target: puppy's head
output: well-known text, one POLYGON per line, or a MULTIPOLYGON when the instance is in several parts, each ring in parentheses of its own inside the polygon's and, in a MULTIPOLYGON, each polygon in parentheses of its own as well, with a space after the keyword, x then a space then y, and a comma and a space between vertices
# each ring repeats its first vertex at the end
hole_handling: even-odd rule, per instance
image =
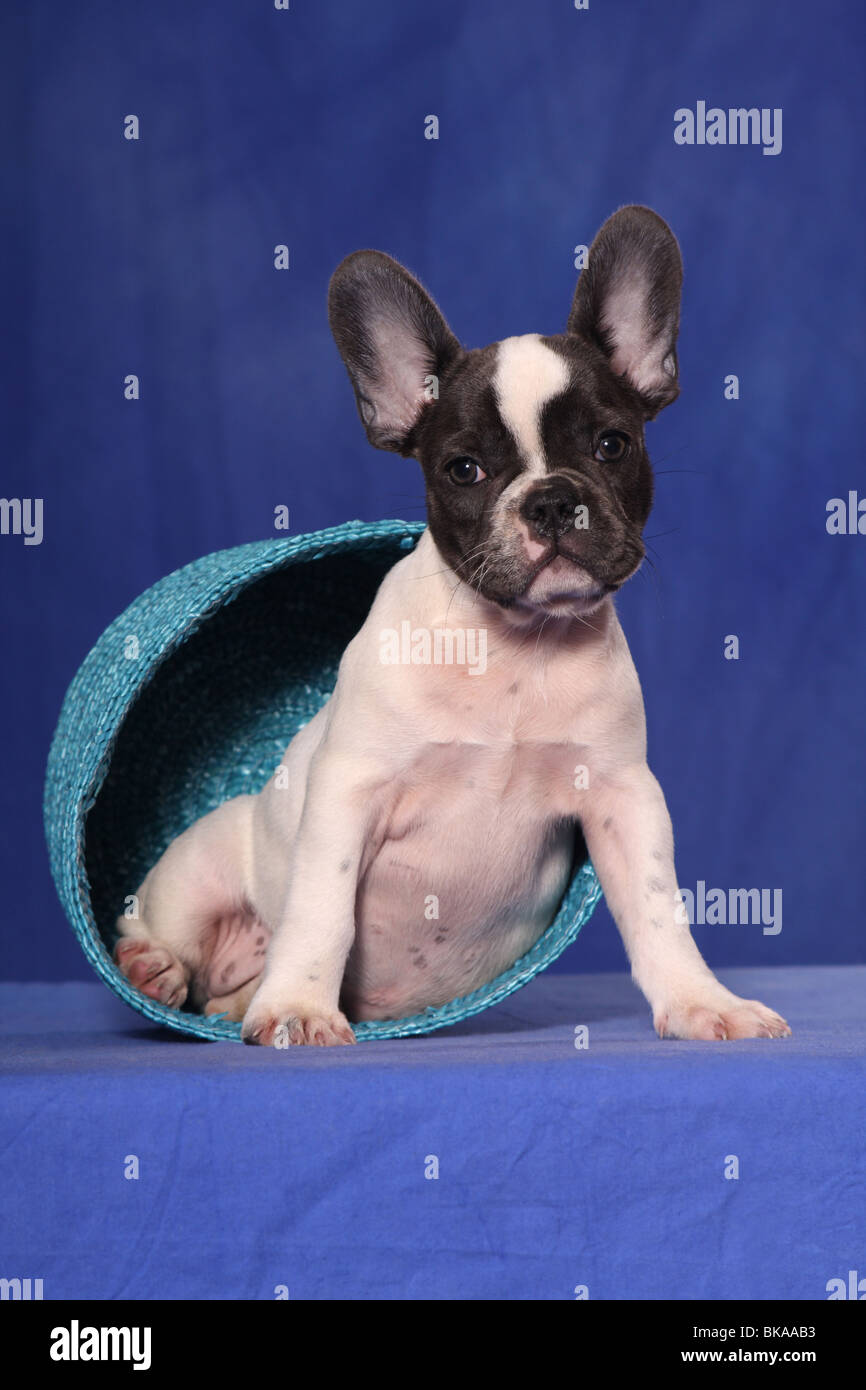
POLYGON ((361 250, 343 261, 332 278, 328 302, 332 330, 352 382, 370 443, 420 460, 426 479, 429 528, 441 554, 458 576, 501 607, 565 615, 588 612, 635 573, 645 553, 641 535, 652 503, 652 473, 644 442, 644 423, 678 395, 676 347, 682 267, 676 239, 661 218, 645 207, 631 206, 614 213, 597 234, 577 286, 564 335, 523 335, 476 350, 463 349, 430 297, 405 269, 383 253, 361 250))

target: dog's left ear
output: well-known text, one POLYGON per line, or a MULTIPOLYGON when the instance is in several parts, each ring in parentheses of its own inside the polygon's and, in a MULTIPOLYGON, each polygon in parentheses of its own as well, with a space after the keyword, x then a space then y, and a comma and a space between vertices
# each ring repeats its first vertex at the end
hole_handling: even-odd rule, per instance
POLYGON ((676 349, 683 267, 677 242, 664 220, 647 207, 634 205, 621 208, 604 223, 589 249, 587 265, 580 274, 566 330, 590 340, 605 353, 615 374, 624 376, 642 398, 649 419, 677 397, 679 391, 676 349))
POLYGON ((411 454, 411 434, 423 410, 436 395, 432 384, 463 349, 431 298, 413 276, 387 254, 366 249, 347 256, 334 273, 329 286, 328 305, 330 326, 353 385, 360 416, 372 445, 403 454, 411 454))

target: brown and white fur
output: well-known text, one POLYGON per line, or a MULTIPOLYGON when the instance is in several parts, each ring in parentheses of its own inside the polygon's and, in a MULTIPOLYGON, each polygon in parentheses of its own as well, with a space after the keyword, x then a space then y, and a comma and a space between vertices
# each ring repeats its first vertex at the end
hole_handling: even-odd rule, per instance
POLYGON ((664 222, 647 208, 629 207, 609 218, 593 243, 563 336, 517 336, 480 350, 463 349, 418 281, 386 255, 363 251, 346 258, 331 280, 329 315, 371 443, 419 458, 426 477, 429 525, 415 549, 386 575, 363 627, 344 652, 333 697, 291 742, 279 771, 260 794, 237 797, 198 821, 174 841, 140 886, 138 920, 119 919, 116 961, 132 982, 156 999, 241 1019, 249 1043, 337 1044, 355 1040, 349 1021, 397 1018, 463 995, 497 976, 533 945, 551 922, 572 870, 576 829, 580 828, 660 1036, 706 1039, 780 1037, 791 1030, 764 1004, 738 998, 717 981, 694 944, 677 892, 671 824, 662 791, 647 765, 643 697, 611 596, 640 566, 653 486, 642 426, 678 393, 676 352, 681 266, 678 245, 664 222), (407 623, 413 630, 486 633, 486 662, 382 663, 382 636, 407 623))

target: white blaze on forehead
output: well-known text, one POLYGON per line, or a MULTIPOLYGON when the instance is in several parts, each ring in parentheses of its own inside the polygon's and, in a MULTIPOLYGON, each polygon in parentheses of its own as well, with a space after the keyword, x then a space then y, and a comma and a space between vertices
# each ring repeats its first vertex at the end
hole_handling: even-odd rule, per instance
POLYGON ((530 334, 502 340, 499 344, 493 382, 500 414, 516 441, 522 455, 532 471, 543 475, 545 467, 540 427, 542 409, 548 401, 565 391, 569 384, 569 374, 565 359, 541 342, 538 334, 530 334))

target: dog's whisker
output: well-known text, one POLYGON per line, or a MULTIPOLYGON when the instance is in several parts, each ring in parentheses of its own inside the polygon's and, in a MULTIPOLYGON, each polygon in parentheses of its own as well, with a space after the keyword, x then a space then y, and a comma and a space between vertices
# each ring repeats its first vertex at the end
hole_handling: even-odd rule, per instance
POLYGON ((670 469, 660 470, 654 468, 653 472, 655 477, 666 476, 677 474, 693 474, 699 476, 707 476, 706 470, 692 469, 670 469))
POLYGON ((678 527, 675 527, 661 533, 655 533, 651 536, 643 538, 646 545, 651 541, 677 533, 682 528, 678 527))

